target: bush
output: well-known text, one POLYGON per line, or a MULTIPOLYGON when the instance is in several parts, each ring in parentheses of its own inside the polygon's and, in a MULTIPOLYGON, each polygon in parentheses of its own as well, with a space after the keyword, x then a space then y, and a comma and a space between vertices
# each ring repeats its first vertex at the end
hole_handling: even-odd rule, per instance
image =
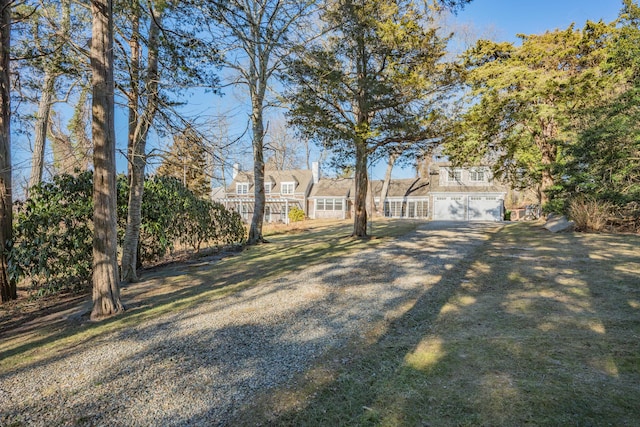
POLYGON ((609 219, 613 211, 613 205, 608 202, 600 201, 584 197, 578 197, 570 200, 568 211, 569 218, 575 222, 576 230, 581 231, 604 231, 607 225, 609 219))
MULTIPOLYGON (((66 175, 55 176, 51 183, 43 183, 31 189, 29 199, 22 203, 16 203, 13 246, 10 255, 10 273, 16 281, 28 279, 32 289, 40 295, 67 290, 76 292, 89 284, 92 272, 93 205, 92 201, 93 181, 92 172, 85 172, 76 176, 66 175)), ((142 206, 142 220, 139 245, 140 262, 148 262, 162 258, 171 250, 176 242, 189 245, 197 251, 204 242, 219 246, 245 243, 245 230, 240 217, 237 213, 227 211, 222 205, 198 198, 174 178, 156 177, 146 181, 142 206)), ((126 225, 128 185, 124 176, 118 179, 118 234, 121 239, 126 225)))
POLYGON ((13 235, 14 239, 9 262, 10 273, 15 280, 28 277, 32 287, 39 295, 57 292, 61 290, 78 290, 84 286, 91 277, 92 267, 92 224, 93 206, 92 197, 93 185, 91 172, 84 172, 77 176, 61 175, 53 178, 53 182, 40 184, 30 190, 30 198, 22 203, 16 203, 16 211, 13 235))
POLYGON ((302 221, 305 219, 305 215, 303 210, 297 207, 292 207, 289 211, 288 216, 290 221, 293 222, 297 222, 302 221))

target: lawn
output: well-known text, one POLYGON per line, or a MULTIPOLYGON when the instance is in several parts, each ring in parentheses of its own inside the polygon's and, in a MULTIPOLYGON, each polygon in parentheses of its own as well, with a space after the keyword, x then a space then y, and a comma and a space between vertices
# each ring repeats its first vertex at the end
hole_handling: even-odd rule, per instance
POLYGON ((368 425, 391 426, 514 426, 519 425, 640 426, 640 235, 578 234, 552 234, 534 224, 514 224, 506 227, 432 288, 400 319, 376 334, 370 341, 359 342, 326 358, 292 385, 262 398, 239 415, 237 424, 255 424, 255 420, 266 420, 264 424, 300 426, 345 426, 368 425))

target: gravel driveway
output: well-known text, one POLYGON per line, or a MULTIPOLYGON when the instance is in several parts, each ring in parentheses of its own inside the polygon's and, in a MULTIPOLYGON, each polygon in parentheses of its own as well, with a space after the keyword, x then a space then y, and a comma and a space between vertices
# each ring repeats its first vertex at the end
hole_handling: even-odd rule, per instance
POLYGON ((377 247, 341 258, 339 262, 315 266, 208 303, 170 313, 121 331, 101 335, 82 346, 61 355, 0 375, 1 425, 50 426, 62 425, 151 426, 228 425, 228 421, 237 410, 259 392, 285 384, 321 356, 367 330, 367 325, 386 318, 439 282, 444 274, 486 239, 497 224, 429 222, 415 232, 377 247))

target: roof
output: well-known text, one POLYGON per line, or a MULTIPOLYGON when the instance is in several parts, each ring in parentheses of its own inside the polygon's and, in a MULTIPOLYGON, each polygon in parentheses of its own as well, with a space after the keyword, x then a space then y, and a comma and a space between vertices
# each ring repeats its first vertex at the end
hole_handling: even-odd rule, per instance
POLYGON ((211 197, 213 200, 217 200, 222 199, 226 197, 226 192, 224 187, 216 187, 211 189, 211 197))
POLYGON ((355 193, 355 186, 353 178, 321 178, 318 183, 314 184, 310 197, 313 198, 325 197, 348 198, 350 194, 355 193))
MULTIPOLYGON (((421 178, 412 178, 408 179, 392 179, 389 185, 387 196, 388 198, 405 197, 428 197, 430 190, 429 180, 421 178)), ((378 179, 377 181, 373 181, 372 185, 374 196, 379 197, 382 189, 383 181, 378 179)))
MULTIPOLYGON (((294 191, 296 193, 305 193, 313 179, 311 170, 306 170, 299 169, 295 170, 287 170, 283 171, 269 170, 265 170, 264 177, 265 183, 272 182, 271 193, 280 193, 282 183, 288 183, 292 182, 296 184, 294 191)), ((246 171, 239 171, 237 175, 228 187, 228 194, 236 194, 236 183, 249 183, 250 194, 254 184, 254 174, 246 171)))

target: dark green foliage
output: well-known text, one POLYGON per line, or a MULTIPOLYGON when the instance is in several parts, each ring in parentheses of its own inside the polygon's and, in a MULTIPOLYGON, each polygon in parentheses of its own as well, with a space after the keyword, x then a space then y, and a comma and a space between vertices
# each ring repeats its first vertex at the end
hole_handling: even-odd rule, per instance
POLYGON ((10 270, 16 280, 28 278, 32 287, 38 290, 38 294, 50 293, 60 289, 77 290, 84 286, 91 277, 92 261, 92 221, 93 209, 92 194, 93 188, 91 172, 84 172, 77 176, 61 175, 54 177, 53 182, 40 184, 30 190, 31 197, 26 202, 18 203, 14 224, 14 243, 10 257, 10 270))
POLYGON ((588 116, 591 126, 585 129, 579 134, 576 142, 567 146, 564 151, 565 161, 556 173, 562 178, 557 196, 566 198, 569 194, 580 195, 588 195, 596 199, 611 202, 617 205, 621 205, 640 199, 640 129, 638 125, 640 118, 640 89, 632 89, 610 104, 589 112, 588 116))
POLYGON ((640 63, 638 59, 640 36, 640 9, 633 0, 625 0, 618 27, 609 41, 606 62, 603 67, 608 73, 619 75, 616 88, 600 91, 600 102, 590 108, 584 108, 574 111, 572 121, 577 128, 576 138, 563 145, 560 152, 562 159, 555 167, 556 184, 549 192, 554 211, 566 213, 570 205, 583 200, 598 204, 610 206, 608 218, 613 221, 609 226, 637 229, 638 218, 637 203, 640 198, 640 115, 640 63), (609 92, 614 96, 607 96, 609 92))
POLYGON ((557 183, 551 170, 560 162, 559 152, 564 145, 574 140, 578 130, 573 120, 576 111, 591 108, 612 93, 619 82, 617 76, 602 69, 615 28, 602 22, 587 22, 581 30, 572 25, 565 30, 548 31, 542 34, 521 35, 521 45, 481 40, 464 54, 463 59, 467 69, 466 80, 469 90, 468 109, 455 123, 447 141, 447 153, 456 164, 470 164, 490 160, 494 165, 494 174, 517 187, 534 189, 540 194, 541 202, 546 203, 548 194, 557 183))
MULTIPOLYGON (((89 284, 92 271, 92 187, 92 172, 83 172, 77 176, 63 175, 54 177, 53 182, 40 184, 31 190, 31 198, 17 205, 17 212, 14 225, 14 244, 11 256, 11 272, 16 280, 27 279, 32 289, 40 295, 64 290, 77 291, 89 284)), ((244 243, 245 231, 240 217, 237 213, 228 211, 222 205, 201 199, 185 188, 179 180, 166 177, 155 177, 146 181, 142 209, 142 223, 139 249, 142 263, 161 259, 178 243, 199 250, 203 243, 219 246, 244 243)), ((119 237, 123 237, 127 207, 128 185, 124 176, 118 178, 118 213, 120 220, 118 226, 119 237)))
POLYGON ((157 171, 157 174, 166 177, 173 177, 179 180, 191 191, 200 197, 204 198, 209 194, 210 188, 210 184, 206 174, 207 166, 207 162, 206 158, 207 154, 204 142, 193 129, 189 128, 173 138, 173 142, 170 147, 157 171))
POLYGON ((146 181, 142 209, 142 221, 140 241, 142 261, 157 260, 173 249, 175 243, 186 245, 197 251, 204 242, 221 246, 240 243, 244 242, 244 229, 240 215, 234 212, 229 212, 220 204, 199 198, 192 192, 184 187, 178 179, 164 176, 157 176, 146 181))

